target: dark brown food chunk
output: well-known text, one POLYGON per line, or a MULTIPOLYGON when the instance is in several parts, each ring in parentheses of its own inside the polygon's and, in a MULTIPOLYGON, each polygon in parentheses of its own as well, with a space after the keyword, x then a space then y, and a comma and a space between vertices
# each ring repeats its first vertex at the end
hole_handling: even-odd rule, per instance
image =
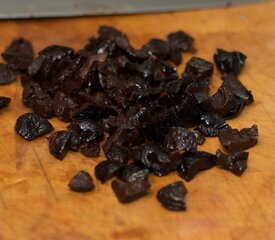
POLYGON ((187 181, 188 181, 192 180, 197 173, 203 170, 209 169, 213 167, 216 163, 217 158, 216 157, 216 156, 207 152, 201 151, 198 151, 194 152, 185 152, 183 155, 183 160, 179 167, 178 171, 180 176, 187 181))
POLYGON ((19 38, 12 41, 12 42, 8 48, 2 53, 2 56, 8 64, 8 66, 14 70, 19 71, 26 71, 28 67, 32 62, 34 53, 32 45, 30 41, 26 40, 23 38, 19 38))
POLYGON ((174 211, 182 211, 186 210, 186 205, 184 199, 185 195, 187 194, 187 190, 183 182, 179 181, 168 185, 160 189, 157 195, 157 198, 164 207, 169 210, 174 211))
POLYGON ((129 203, 138 199, 146 195, 147 194, 150 187, 150 185, 147 180, 131 182, 132 183, 122 181, 117 179, 116 179, 112 181, 112 188, 116 196, 121 203, 129 203))
POLYGON ((222 145, 229 153, 233 153, 242 151, 252 147, 257 144, 258 140, 258 130, 257 125, 254 125, 250 128, 244 128, 239 131, 238 129, 228 129, 219 134, 219 140, 222 145))
POLYGON ((231 171, 233 173, 238 176, 241 176, 246 169, 247 167, 247 161, 249 153, 247 152, 238 152, 229 154, 225 154, 219 150, 218 149, 216 154, 217 156, 217 165, 224 169, 231 171))
POLYGON ((209 83, 210 80, 213 73, 214 67, 215 66, 211 63, 200 58, 194 57, 192 57, 186 65, 184 72, 182 76, 182 80, 187 87, 187 84, 194 82, 200 82, 209 83))
POLYGON ((193 133, 195 135, 196 139, 198 145, 202 145, 205 141, 206 139, 202 133, 200 131, 194 130, 193 133))
POLYGON ((53 130, 53 128, 51 124, 47 119, 40 115, 35 113, 25 113, 18 118, 15 125, 15 129, 17 133, 25 139, 29 141, 30 141, 49 132, 53 130))
POLYGON ((202 124, 197 128, 195 129, 197 130, 204 134, 206 136, 215 137, 213 136, 218 136, 220 132, 221 132, 225 129, 230 128, 228 124, 225 121, 219 114, 215 113, 211 112, 213 113, 208 113, 201 116, 201 120, 202 124))
POLYGON ((52 134, 49 139, 49 147, 50 153, 58 159, 62 161, 69 150, 70 139, 71 137, 71 132, 67 131, 59 131, 52 134))
POLYGON ((100 155, 100 146, 98 142, 88 142, 84 143, 84 144, 80 146, 79 151, 85 156, 90 158, 97 157, 100 155))
POLYGON ((233 73, 234 75, 238 75, 241 71, 244 65, 245 61, 247 57, 242 53, 237 51, 229 52, 218 48, 217 53, 218 54, 214 54, 214 59, 217 66, 219 70, 223 73, 233 73))
POLYGON ((0 85, 3 85, 11 83, 15 81, 16 80, 16 76, 15 72, 6 65, 1 63, 0 64, 0 85))
POLYGON ((2 96, 0 96, 0 109, 7 107, 11 101, 11 98, 6 97, 2 96))
POLYGON ((173 159, 171 158, 159 148, 153 145, 143 145, 145 146, 141 146, 133 151, 133 156, 134 160, 139 161, 149 168, 154 174, 158 176, 162 176, 166 175, 172 171, 177 169, 177 168, 181 161, 181 159, 177 158, 173 159))
POLYGON ((79 171, 71 180, 69 184, 68 183, 69 188, 73 191, 80 192, 86 192, 91 191, 94 189, 94 185, 93 180, 89 173, 85 171, 79 171))
POLYGON ((110 160, 106 160, 102 161, 98 164, 96 166, 94 171, 95 173, 96 178, 100 180, 103 183, 110 179, 114 177, 118 174, 119 170, 120 170, 126 165, 119 162, 109 161, 110 160))
POLYGON ((214 95, 209 97, 205 97, 201 98, 200 106, 207 112, 214 112, 225 118, 232 118, 238 116, 242 111, 245 106, 251 104, 254 100, 251 91, 247 90, 245 86, 232 74, 223 75, 223 82, 222 84, 214 95))
POLYGON ((70 143, 69 141, 69 146, 70 150, 74 151, 78 151, 80 147, 82 144, 82 138, 80 134, 79 136, 79 134, 72 131, 71 134, 70 143))
POLYGON ((96 123, 96 122, 89 119, 80 119, 73 121, 67 128, 76 132, 82 136, 84 139, 85 137, 85 141, 92 141, 101 139, 103 136, 103 130, 100 125, 96 123))
POLYGON ((148 167, 137 161, 136 161, 123 168, 118 175, 118 178, 123 181, 132 183, 131 182, 147 180, 150 172, 148 168, 148 167))
POLYGON ((192 132, 187 129, 180 127, 171 127, 164 141, 164 146, 167 151, 185 150, 188 151, 195 151, 197 147, 197 141, 196 137, 192 132))

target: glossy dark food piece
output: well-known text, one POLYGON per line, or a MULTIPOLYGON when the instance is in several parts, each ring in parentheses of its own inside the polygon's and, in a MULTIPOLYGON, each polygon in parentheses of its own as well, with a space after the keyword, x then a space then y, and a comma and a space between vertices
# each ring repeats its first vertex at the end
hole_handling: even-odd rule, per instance
POLYGON ((194 136, 195 134, 196 140, 198 145, 202 145, 206 140, 205 136, 199 131, 195 130, 193 132, 194 136))
POLYGON ((227 152, 231 153, 240 152, 247 149, 252 147, 257 144, 258 140, 258 130, 257 125, 254 125, 250 128, 244 128, 239 131, 238 129, 228 129, 219 134, 219 140, 222 145, 227 152))
POLYGON ((214 54, 214 59, 217 66, 219 70, 223 73, 233 73, 234 75, 238 75, 241 71, 243 68, 245 61, 247 57, 242 53, 237 51, 229 52, 221 49, 217 49, 217 54, 214 54))
POLYGON ((205 97, 201 100, 200 105, 206 112, 214 112, 225 118, 232 118, 238 116, 242 111, 245 106, 250 104, 254 101, 252 93, 232 74, 227 74, 223 75, 223 82, 215 94, 209 97, 205 97))
POLYGON ((149 168, 154 174, 158 176, 162 176, 166 175, 172 171, 177 169, 181 161, 181 158, 176 158, 174 159, 170 158, 168 154, 167 154, 157 147, 153 145, 143 145, 134 150, 132 154, 134 160, 139 161, 149 168))
POLYGON ((180 49, 185 52, 189 51, 192 52, 194 51, 193 45, 194 41, 194 38, 190 36, 190 35, 183 31, 176 31, 178 32, 170 33, 167 37, 167 38, 170 44, 180 49))
POLYGON ((14 71, 15 70, 10 69, 7 65, 0 63, 0 85, 4 85, 9 84, 15 81, 16 79, 16 75, 14 71))
POLYGON ((97 157, 100 155, 100 146, 98 142, 87 142, 83 144, 82 144, 79 149, 80 152, 85 156, 90 158, 97 157))
POLYGON ((70 150, 74 151, 78 151, 78 150, 82 144, 82 139, 81 135, 75 132, 71 131, 71 137, 69 142, 69 146, 70 150))
POLYGON ((68 183, 69 188, 73 191, 80 192, 88 192, 93 190, 95 186, 94 185, 93 180, 89 173, 85 171, 79 171, 71 180, 69 184, 68 183))
POLYGON ((229 154, 225 154, 219 150, 218 149, 216 154, 217 156, 217 166, 230 171, 236 175, 239 176, 241 176, 246 169, 247 167, 247 161, 249 153, 247 152, 238 152, 229 154))
POLYGON ((150 185, 147 180, 131 182, 132 183, 122 181, 117 179, 116 179, 112 181, 112 188, 118 200, 122 203, 129 203, 138 199, 146 195, 147 194, 150 187, 150 185))
POLYGON ((102 161, 98 164, 96 166, 94 170, 96 178, 100 180, 103 183, 112 178, 116 176, 118 173, 118 172, 126 165, 119 162, 109 161, 110 160, 106 160, 102 161))
POLYGON ((167 151, 172 151, 181 150, 192 151, 196 150, 197 146, 197 141, 196 137, 192 132, 187 129, 180 127, 171 127, 164 141, 164 146, 167 151))
POLYGON ((182 211, 186 210, 186 205, 184 199, 185 195, 187 194, 187 190, 183 182, 182 181, 178 181, 178 182, 173 183, 166 186, 160 189, 157 194, 157 198, 162 205, 167 209, 173 211, 182 211))
POLYGON ((201 151, 198 151, 194 152, 186 152, 182 155, 183 160, 178 169, 179 174, 184 180, 188 181, 192 180, 196 174, 203 170, 209 169, 213 167, 216 164, 217 158, 216 156, 207 152, 201 151))
POLYGON ((80 119, 73 121, 68 127, 68 129, 75 131, 88 141, 92 141, 100 139, 103 137, 103 130, 100 125, 96 123, 96 122, 89 119, 80 119))
POLYGON ((7 107, 10 103, 11 102, 11 98, 2 96, 0 96, 0 109, 7 107))
POLYGON ((69 150, 70 145, 70 141, 72 133, 68 131, 58 131, 54 133, 49 137, 49 149, 50 153, 58 159, 62 161, 69 150))
POLYGON ((216 113, 211 112, 201 116, 201 120, 202 124, 197 128, 196 129, 206 136, 215 137, 213 136, 218 136, 220 132, 221 132, 225 129, 230 128, 228 124, 225 121, 220 115, 216 113))
POLYGON ((33 58, 34 54, 33 48, 31 42, 23 38, 19 38, 12 41, 12 42, 2 54, 3 59, 5 60, 10 68, 17 71, 27 71, 28 66, 32 63, 33 58))
POLYGON ((34 113, 25 113, 18 118, 15 125, 15 129, 17 133, 25 139, 29 141, 33 140, 36 138, 46 134, 47 133, 53 130, 53 128, 50 122, 44 117, 38 114, 34 113))
POLYGON ((211 63, 201 58, 196 57, 192 57, 187 63, 184 71, 182 76, 182 80, 185 85, 189 84, 193 82, 201 82, 206 83, 208 84, 210 80, 213 73, 214 67, 215 66, 211 63))
POLYGON ((148 167, 137 161, 136 161, 127 166, 122 169, 118 175, 118 178, 123 181, 128 182, 142 181, 148 179, 148 178, 150 171, 148 167))

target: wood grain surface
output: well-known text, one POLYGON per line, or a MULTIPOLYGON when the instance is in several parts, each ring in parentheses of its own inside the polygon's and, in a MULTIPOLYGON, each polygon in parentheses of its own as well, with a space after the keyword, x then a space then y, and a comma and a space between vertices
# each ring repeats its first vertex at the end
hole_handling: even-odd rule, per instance
MULTIPOLYGON (((89 36, 95 35, 99 26, 103 24, 114 26, 128 33, 133 46, 139 46, 152 37, 164 37, 171 31, 184 30, 195 37, 198 51, 195 55, 211 60, 216 49, 241 50, 248 56, 246 67, 240 76, 242 82, 253 91, 255 102, 244 110, 240 117, 229 121, 232 126, 238 128, 249 127, 256 122, 260 133, 259 144, 250 150, 248 169, 241 178, 226 171, 215 168, 200 174, 192 181, 186 184, 189 191, 186 199, 188 212, 170 212, 162 208, 154 197, 160 187, 180 179, 175 172, 162 178, 150 176, 152 186, 149 196, 127 205, 119 204, 110 187, 110 182, 102 185, 95 179, 96 190, 90 193, 82 194, 69 191, 67 184, 70 178, 81 169, 89 171, 94 177, 93 168, 105 156, 95 159, 88 159, 77 153, 69 153, 62 163, 49 154, 47 140, 43 137, 31 142, 26 142, 14 133, 14 124, 20 114, 30 111, 21 102, 22 89, 19 81, 8 86, 0 86, 0 95, 12 97, 12 104, 6 109, 0 111, 0 240, 49 240, 128 239, 203 239, 241 240, 259 239, 268 240, 275 239, 275 63, 275 1, 264 3, 217 9, 173 13, 107 17, 89 17, 72 19, 0 21, 0 51, 2 52, 12 39, 19 36, 32 40, 36 51, 50 44, 65 44, 78 49, 86 43, 89 36)), ((214 153, 219 146, 217 139, 208 139, 202 148, 214 153)), ((221 84, 219 72, 215 71, 210 90, 214 91, 221 84)), ((65 124, 56 119, 51 119, 55 129, 64 129, 65 124)), ((192 56, 187 54, 184 58, 184 62, 179 68, 179 73, 184 68, 184 64, 192 56)))

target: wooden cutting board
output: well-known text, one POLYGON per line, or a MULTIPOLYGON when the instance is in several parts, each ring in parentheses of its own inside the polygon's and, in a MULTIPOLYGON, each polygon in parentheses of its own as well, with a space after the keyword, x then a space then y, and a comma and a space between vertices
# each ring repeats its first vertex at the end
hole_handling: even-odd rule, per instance
MULTIPOLYGON (((161 207, 154 197, 160 187, 180 179, 175 172, 164 178, 150 177, 152 186, 149 196, 127 205, 119 204, 110 187, 110 182, 102 185, 95 179, 96 188, 93 192, 82 194, 69 191, 67 184, 70 178, 81 169, 89 171, 93 175, 94 166, 105 156, 95 159, 88 159, 77 153, 70 153, 62 162, 55 159, 48 152, 47 139, 43 137, 29 143, 14 134, 14 124, 19 115, 30 110, 23 106, 20 99, 22 90, 19 81, 8 86, 0 86, 0 95, 12 97, 12 104, 6 109, 0 111, 0 240, 61 239, 83 240, 94 239, 218 239, 228 240, 275 239, 275 119, 275 1, 264 3, 218 9, 159 14, 107 17, 89 17, 75 19, 0 21, 0 51, 2 52, 12 39, 19 36, 32 40, 36 51, 50 44, 65 44, 78 49, 86 43, 89 36, 95 35, 100 25, 112 25, 128 33, 131 41, 136 47, 153 37, 163 38, 170 32, 183 29, 195 37, 198 51, 195 55, 211 60, 216 48, 223 48, 229 50, 240 50, 248 56, 246 67, 240 76, 241 81, 254 93, 255 102, 244 110, 240 117, 229 121, 232 127, 241 128, 257 123, 260 133, 259 144, 250 150, 248 169, 241 178, 226 171, 215 168, 200 174, 192 181, 186 184, 189 191, 186 200, 188 208, 187 212, 170 212, 161 207)), ((208 139, 202 149, 214 153, 219 146, 217 139, 208 139)), ((220 84, 220 75, 216 70, 210 90, 214 91, 220 84)), ((54 118, 52 123, 56 129, 63 129, 67 125, 54 118)), ((185 63, 192 56, 187 54, 183 56, 185 63)), ((179 69, 180 73, 184 67, 183 63, 179 69)))

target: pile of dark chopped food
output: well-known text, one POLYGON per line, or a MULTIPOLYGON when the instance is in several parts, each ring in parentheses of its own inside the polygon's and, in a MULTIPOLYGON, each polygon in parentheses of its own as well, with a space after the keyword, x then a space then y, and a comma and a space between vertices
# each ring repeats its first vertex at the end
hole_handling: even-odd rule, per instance
MULTIPOLYGON (((219 49, 213 58, 224 80, 214 95, 209 94, 209 85, 215 65, 196 56, 187 62, 184 72, 179 76, 174 66, 182 62, 182 52, 194 52, 194 39, 186 33, 181 31, 169 34, 166 40, 152 39, 139 49, 132 48, 127 35, 112 27, 102 26, 99 30, 99 36, 90 38, 88 44, 76 52, 70 47, 53 45, 41 50, 35 58, 31 43, 21 38, 13 41, 2 55, 7 64, 0 64, 0 84, 7 84, 14 81, 17 73, 21 74, 23 90, 22 102, 34 112, 24 114, 18 118, 15 127, 16 132, 27 140, 32 140, 54 130, 48 119, 54 116, 68 123, 67 129, 54 132, 49 138, 49 152, 58 159, 62 161, 69 151, 78 151, 88 157, 96 157, 100 155, 101 141, 105 141, 101 147, 107 159, 95 166, 95 176, 103 183, 114 177, 111 186, 119 201, 123 203, 128 203, 146 195, 150 191, 149 175, 164 176, 176 170, 180 177, 186 181, 192 180, 199 172, 216 166, 241 176, 247 167, 248 152, 243 151, 257 144, 258 134, 257 125, 239 130, 230 127, 226 119, 237 117, 245 107, 253 102, 253 95, 239 80, 238 76, 244 66, 246 56, 239 52, 230 52, 219 49), (197 146, 205 143, 206 137, 218 137, 226 153, 219 150, 214 154, 197 150, 197 146)), ((185 198, 187 191, 183 181, 168 184, 158 191, 157 198, 165 208, 175 211, 186 210, 185 198)), ((71 190, 81 192, 94 190, 94 184, 89 172, 81 171, 72 178, 69 184, 71 190)), ((0 97, 0 108, 6 106, 11 99, 0 97)))

